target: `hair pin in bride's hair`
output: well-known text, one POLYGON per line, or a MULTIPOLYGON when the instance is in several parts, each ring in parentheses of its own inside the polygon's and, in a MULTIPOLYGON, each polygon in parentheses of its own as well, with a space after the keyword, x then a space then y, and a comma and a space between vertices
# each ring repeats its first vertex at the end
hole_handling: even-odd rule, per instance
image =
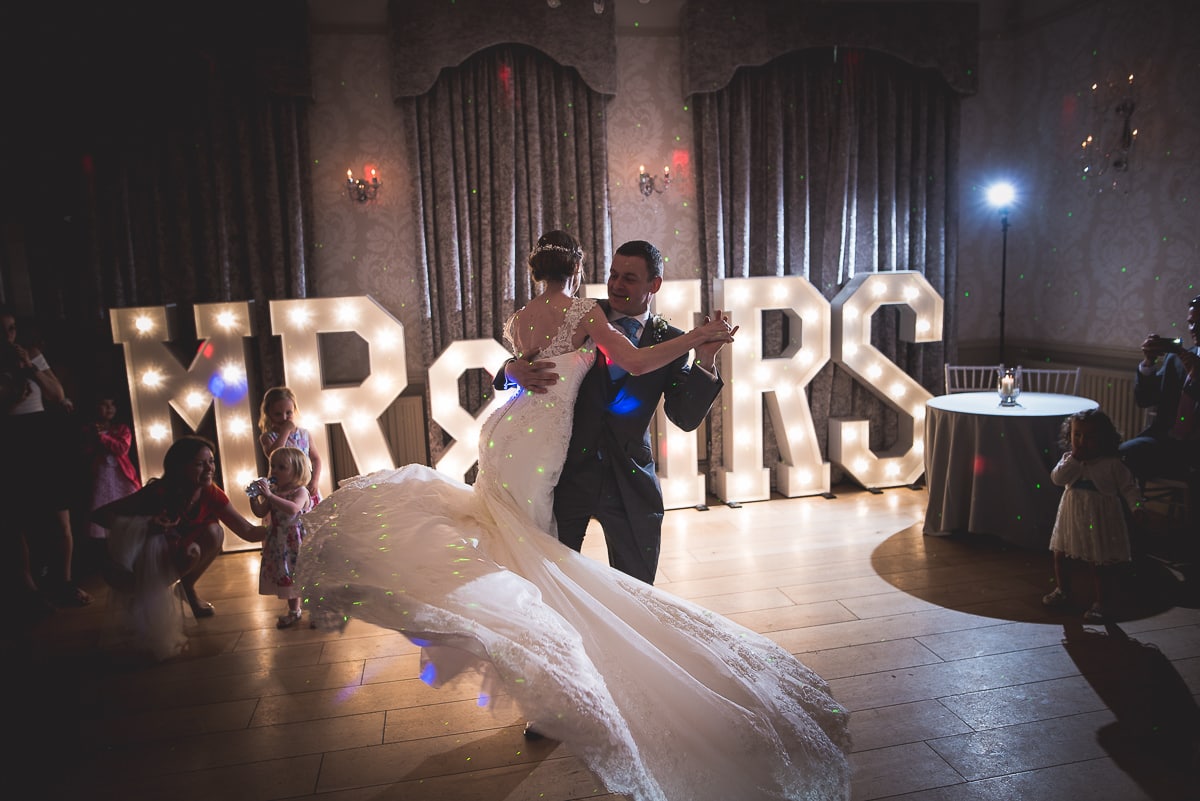
POLYGON ((542 252, 560 252, 569 254, 575 259, 581 259, 583 256, 582 248, 578 247, 574 248, 569 248, 565 246, 550 243, 547 243, 536 246, 530 253, 531 258, 542 252))

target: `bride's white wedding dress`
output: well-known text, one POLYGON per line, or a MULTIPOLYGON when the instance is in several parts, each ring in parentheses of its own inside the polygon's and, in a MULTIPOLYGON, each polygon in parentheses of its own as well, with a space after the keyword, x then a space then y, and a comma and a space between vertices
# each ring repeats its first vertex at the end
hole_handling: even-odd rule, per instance
POLYGON ((481 438, 479 476, 473 488, 419 464, 359 477, 342 486, 303 518, 308 532, 299 573, 317 625, 339 625, 351 617, 400 631, 423 648, 422 678, 434 687, 469 668, 481 672, 483 704, 493 690, 511 696, 543 735, 565 742, 612 791, 642 801, 753 801, 757 799, 848 799, 847 715, 830 696, 822 679, 770 640, 713 613, 629 577, 565 547, 552 536, 552 495, 569 443, 574 398, 596 354, 590 349, 571 350, 571 334, 594 301, 575 299, 556 338, 538 357, 554 359, 561 381, 547 394, 519 393, 486 421, 481 438))

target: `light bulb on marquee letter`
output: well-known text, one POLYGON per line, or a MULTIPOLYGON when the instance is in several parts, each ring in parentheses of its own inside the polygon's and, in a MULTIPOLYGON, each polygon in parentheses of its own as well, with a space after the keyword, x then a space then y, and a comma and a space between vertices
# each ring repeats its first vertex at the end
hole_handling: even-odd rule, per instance
MULTIPOLYGON (((829 456, 868 488, 911 483, 921 473, 924 403, 931 395, 869 344, 871 314, 884 303, 900 306, 901 336, 917 343, 942 339, 942 300, 918 272, 857 275, 839 294, 832 310, 816 288, 800 277, 729 279, 718 283, 714 307, 727 309, 740 329, 737 344, 721 351, 721 371, 727 385, 721 399, 725 436, 723 470, 716 473, 714 493, 726 500, 763 500, 770 496, 771 473, 763 464, 763 398, 776 433, 781 459, 776 471, 776 488, 788 497, 829 492, 831 465, 823 460, 804 388, 832 357, 899 412, 901 436, 892 452, 876 455, 869 450, 869 430, 858 421, 830 420, 829 456), (762 358, 761 321, 765 310, 781 310, 799 333, 778 358, 762 358)), ((195 315, 202 344, 192 365, 185 369, 165 346, 173 336, 166 307, 111 309, 113 338, 124 349, 139 461, 148 475, 155 475, 172 440, 172 412, 195 430, 214 407, 223 480, 256 471, 256 412, 248 398, 244 338, 251 335, 248 302, 197 305, 195 315)), ((282 338, 285 382, 296 392, 305 426, 313 436, 312 447, 328 462, 327 423, 341 423, 357 469, 364 473, 392 466, 392 457, 378 419, 407 386, 404 326, 369 297, 272 301, 272 332, 282 338), (356 387, 324 387, 317 336, 349 330, 366 340, 372 360, 387 362, 356 387)), ((458 407, 457 381, 465 368, 493 369, 508 356, 498 342, 481 340, 455 343, 429 369, 433 416, 456 441, 436 467, 460 479, 475 462, 477 437, 488 408, 475 417, 458 407)), ((666 508, 679 508, 704 502, 704 476, 697 473, 697 436, 671 425, 660 406, 655 419, 657 456, 666 508)), ((666 282, 655 300, 656 312, 686 331, 701 307, 698 280, 666 282)), ((587 284, 588 297, 605 297, 605 284, 587 284)), ((321 492, 330 494, 332 469, 323 472, 321 492)), ((235 491, 229 495, 242 512, 243 497, 235 491)))
MULTIPOLYGON (((196 304, 194 311, 197 335, 206 341, 197 360, 206 355, 213 368, 207 378, 206 388, 212 400, 222 475, 232 477, 249 466, 256 465, 257 437, 247 436, 247 421, 258 417, 248 391, 244 338, 252 335, 249 319, 249 303, 196 304)), ((248 498, 240 489, 244 484, 226 488, 234 507, 245 516, 254 519, 248 498)), ((195 415, 197 410, 184 400, 190 414, 195 415)), ((179 412, 180 404, 173 400, 172 404, 179 412)))
POLYGON ((830 353, 830 306, 811 283, 799 276, 725 279, 719 288, 720 307, 729 310, 734 323, 740 326, 735 345, 721 350, 722 375, 735 392, 726 392, 723 409, 724 451, 723 470, 716 472, 714 493, 725 500, 747 501, 764 500, 770 497, 770 472, 764 465, 762 399, 766 400, 782 461, 777 470, 777 489, 788 497, 825 493, 830 491, 830 466, 822 459, 807 397, 803 389, 828 361, 830 353), (765 359, 762 352, 762 313, 779 308, 791 319, 792 341, 778 358, 765 359), (789 392, 778 392, 780 386, 788 386, 789 392))
MULTIPOLYGON (((359 473, 366 474, 395 466, 379 418, 407 386, 406 359, 402 324, 369 296, 274 301, 270 303, 272 329, 282 340, 286 384, 296 393, 302 425, 312 436, 311 447, 316 448, 327 466, 329 450, 326 425, 339 423, 359 473), (348 332, 356 333, 366 341, 370 353, 376 336, 387 336, 387 391, 380 391, 374 369, 357 387, 324 387, 320 368, 318 334, 348 332), (375 425, 362 425, 364 418, 373 421, 375 425)), ((323 470, 319 490, 326 497, 331 491, 331 470, 323 470)))
POLYGON ((898 305, 900 315, 900 339, 910 342, 933 342, 942 338, 943 300, 923 276, 916 270, 858 274, 833 299, 833 358, 854 375, 874 394, 897 411, 899 433, 895 445, 885 453, 876 454, 869 449, 868 421, 830 418, 829 457, 840 464, 864 487, 873 488, 913 484, 923 471, 924 404, 932 395, 870 344, 871 315, 882 305, 898 305))
POLYGON ((496 394, 474 415, 460 405, 458 383, 463 372, 472 369, 494 370, 512 355, 493 339, 455 341, 435 360, 428 370, 428 379, 432 419, 455 440, 436 465, 437 469, 458 481, 463 481, 466 474, 477 461, 480 432, 484 423, 493 410, 507 401, 511 393, 496 394))
MULTIPOLYGON (((165 307, 112 309, 110 313, 114 342, 123 346, 131 398, 131 408, 143 477, 160 474, 163 457, 173 442, 170 409, 193 431, 199 428, 209 408, 214 406, 218 437, 217 444, 222 476, 233 477, 235 464, 254 463, 254 443, 232 435, 229 426, 250 416, 243 338, 249 336, 249 302, 197 305, 194 310, 197 334, 202 341, 191 364, 185 369, 165 346, 173 336, 165 307)), ((229 496, 240 513, 251 515, 247 498, 233 491, 229 496)))

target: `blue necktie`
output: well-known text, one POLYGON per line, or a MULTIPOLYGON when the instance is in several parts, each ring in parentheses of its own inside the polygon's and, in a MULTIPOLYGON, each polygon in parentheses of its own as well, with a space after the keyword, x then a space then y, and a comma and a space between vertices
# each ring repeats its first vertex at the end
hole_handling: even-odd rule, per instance
MULTIPOLYGON (((629 317, 624 317, 613 321, 613 325, 624 332, 626 336, 636 348, 638 344, 637 334, 641 324, 635 318, 629 317)), ((615 381, 627 375, 626 371, 610 360, 608 366, 610 378, 615 381)))

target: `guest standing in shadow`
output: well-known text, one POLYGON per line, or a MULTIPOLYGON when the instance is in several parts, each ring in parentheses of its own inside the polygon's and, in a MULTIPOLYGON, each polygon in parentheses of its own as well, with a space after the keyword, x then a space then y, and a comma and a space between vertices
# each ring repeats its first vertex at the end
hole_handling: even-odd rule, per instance
MULTIPOLYGON (((112 502, 129 495, 141 488, 140 476, 130 457, 132 442, 132 432, 129 425, 118 419, 118 407, 115 393, 101 391, 96 395, 92 406, 93 416, 82 428, 85 487, 88 514, 112 502)), ((108 529, 89 520, 87 528, 88 537, 81 544, 86 552, 83 562, 94 569, 102 567, 107 550, 108 529)))
POLYGON ((15 314, 7 308, 0 308, 0 325, 4 330, 4 360, 17 374, 14 393, 0 424, 0 439, 4 444, 4 458, 0 460, 0 503, 7 517, 3 541, 8 553, 5 566, 14 571, 12 606, 24 616, 38 616, 54 611, 55 606, 83 606, 91 603, 93 598, 73 581, 72 572, 74 543, 70 519, 72 483, 63 460, 70 451, 64 419, 57 414, 68 404, 61 382, 38 347, 21 343, 15 314), (39 584, 30 551, 45 559, 47 575, 39 584))

